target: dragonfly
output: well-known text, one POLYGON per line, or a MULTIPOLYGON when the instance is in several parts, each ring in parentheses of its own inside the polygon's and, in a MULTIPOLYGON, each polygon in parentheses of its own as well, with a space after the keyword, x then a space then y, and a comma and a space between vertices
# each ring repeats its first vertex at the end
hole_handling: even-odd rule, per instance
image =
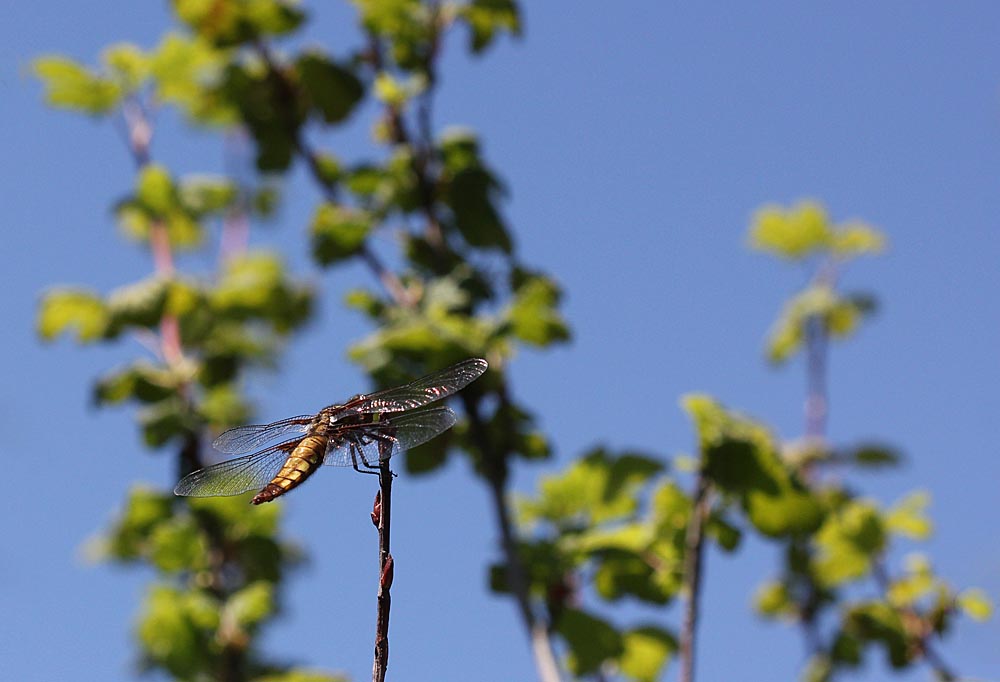
POLYGON ((267 424, 238 426, 223 433, 212 444, 219 452, 230 454, 251 453, 198 470, 182 478, 173 491, 176 495, 198 497, 238 495, 259 488, 251 503, 256 505, 271 501, 300 485, 323 465, 352 466, 357 472, 378 474, 382 463, 398 453, 428 441, 452 427, 457 421, 457 415, 448 407, 433 404, 459 391, 482 375, 489 366, 484 359, 472 358, 430 374, 405 385, 352 397, 344 403, 329 405, 314 415, 299 415, 267 424), (267 443, 289 434, 299 435, 258 450, 267 443))

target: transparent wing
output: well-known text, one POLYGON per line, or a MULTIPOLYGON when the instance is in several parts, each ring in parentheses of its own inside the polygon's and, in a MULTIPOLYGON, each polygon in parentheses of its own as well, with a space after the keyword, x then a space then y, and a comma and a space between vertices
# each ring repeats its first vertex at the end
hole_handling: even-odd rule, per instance
POLYGON ((366 413, 387 412, 399 412, 414 409, 442 399, 460 390, 483 374, 489 366, 484 359, 469 359, 416 380, 403 386, 387 389, 371 394, 360 396, 344 405, 344 412, 366 413))
POLYGON ((443 406, 383 418, 379 422, 360 426, 346 427, 341 434, 334 434, 330 442, 334 444, 328 451, 323 464, 335 466, 352 466, 354 462, 353 453, 359 466, 374 465, 403 451, 421 444, 435 437, 453 426, 457 421, 457 416, 451 409, 443 406))
POLYGON ((263 488, 279 472, 287 457, 301 439, 295 438, 252 454, 222 462, 196 471, 184 477, 173 490, 176 495, 197 497, 238 495, 251 490, 263 488))
POLYGON ((218 451, 229 454, 237 454, 258 448, 267 442, 287 433, 305 433, 314 417, 310 415, 301 415, 262 425, 246 425, 227 430, 218 437, 213 443, 213 447, 218 451))

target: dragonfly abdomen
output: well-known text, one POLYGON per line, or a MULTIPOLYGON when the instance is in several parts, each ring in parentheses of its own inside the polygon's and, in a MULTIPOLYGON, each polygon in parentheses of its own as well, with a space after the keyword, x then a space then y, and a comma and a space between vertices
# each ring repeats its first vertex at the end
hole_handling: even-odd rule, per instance
POLYGON ((319 435, 309 435, 302 439, 290 453, 281 469, 269 483, 250 501, 255 505, 270 501, 298 486, 322 465, 326 452, 329 440, 327 436, 319 435))

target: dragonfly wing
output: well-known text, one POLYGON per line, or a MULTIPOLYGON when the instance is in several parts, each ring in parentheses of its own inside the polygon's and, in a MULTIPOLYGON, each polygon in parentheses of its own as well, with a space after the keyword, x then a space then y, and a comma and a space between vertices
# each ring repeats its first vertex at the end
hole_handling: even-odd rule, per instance
POLYGON ((457 421, 457 415, 449 408, 442 406, 382 418, 379 422, 345 428, 343 434, 332 436, 331 443, 336 443, 327 453, 323 464, 335 466, 353 466, 357 457, 357 465, 376 464, 401 452, 430 440, 453 426, 457 421))
POLYGON ((301 439, 295 438, 258 452, 222 462, 196 471, 184 477, 173 490, 176 495, 197 497, 238 495, 251 490, 262 488, 277 475, 292 449, 301 439))
POLYGON ((398 412, 414 409, 442 399, 462 389, 483 374, 489 366, 486 360, 473 358, 428 375, 403 386, 388 389, 364 396, 344 406, 346 412, 366 413, 385 412, 398 412))
POLYGON ((218 451, 229 454, 237 454, 258 448, 267 442, 287 433, 305 433, 313 419, 312 415, 300 415, 268 424, 260 425, 246 425, 227 430, 218 437, 213 443, 213 447, 218 451))

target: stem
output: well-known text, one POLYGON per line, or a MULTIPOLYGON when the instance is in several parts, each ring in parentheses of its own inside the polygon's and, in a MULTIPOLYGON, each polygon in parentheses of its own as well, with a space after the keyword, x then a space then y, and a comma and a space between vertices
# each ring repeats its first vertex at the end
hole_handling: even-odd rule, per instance
POLYGON ((377 612, 373 670, 373 682, 383 682, 387 671, 389 650, 388 629, 391 598, 390 591, 393 578, 394 563, 390 550, 391 492, 393 474, 390 470, 388 456, 380 462, 379 476, 380 490, 376 497, 372 518, 377 521, 379 540, 379 585, 377 593, 377 612))
POLYGON ((688 525, 685 543, 684 574, 684 590, 687 595, 679 644, 679 653, 681 660, 680 682, 694 682, 695 644, 703 561, 704 541, 704 526, 708 516, 710 483, 703 473, 699 473, 695 494, 692 504, 692 516, 688 525))
MULTIPOLYGON (((123 104, 122 113, 126 128, 126 139, 129 151, 137 168, 141 170, 151 162, 150 145, 154 131, 145 109, 140 101, 131 97, 123 104)), ((151 223, 149 239, 156 275, 165 278, 172 277, 175 271, 172 251, 166 226, 159 218, 151 223)), ((161 354, 166 364, 175 365, 183 359, 183 350, 181 342, 178 321, 173 314, 165 314, 160 321, 160 334, 161 354)))
MULTIPOLYGON (((520 557, 506 500, 507 471, 505 458, 497 452, 486 433, 485 425, 479 411, 478 397, 469 392, 461 394, 470 422, 470 434, 481 454, 495 516, 500 533, 501 548, 506 566, 508 587, 514 596, 525 628, 528 632, 539 678, 543 682, 560 682, 560 674, 549 636, 547 624, 535 614, 531 606, 526 570, 520 557)), ((502 403, 506 400, 506 393, 501 388, 500 395, 502 403)))
POLYGON ((826 372, 827 368, 828 334, 823 319, 811 318, 806 323, 806 349, 807 393, 805 405, 805 432, 808 439, 822 442, 825 438, 829 406, 828 405, 826 372))

